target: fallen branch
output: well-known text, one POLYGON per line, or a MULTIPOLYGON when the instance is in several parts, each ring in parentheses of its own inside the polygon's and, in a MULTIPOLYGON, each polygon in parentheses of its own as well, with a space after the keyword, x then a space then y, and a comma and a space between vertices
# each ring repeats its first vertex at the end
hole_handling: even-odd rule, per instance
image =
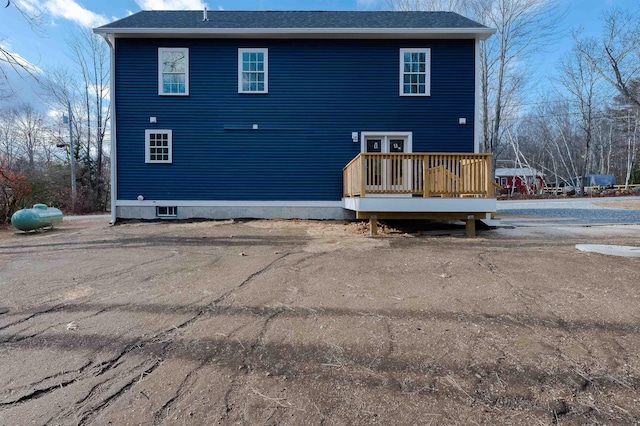
POLYGON ((250 389, 256 394, 264 398, 265 399, 275 403, 280 406, 286 408, 292 408, 292 404, 288 402, 287 401, 288 406, 279 401, 286 401, 286 398, 273 398, 265 395, 261 393, 254 388, 250 389))

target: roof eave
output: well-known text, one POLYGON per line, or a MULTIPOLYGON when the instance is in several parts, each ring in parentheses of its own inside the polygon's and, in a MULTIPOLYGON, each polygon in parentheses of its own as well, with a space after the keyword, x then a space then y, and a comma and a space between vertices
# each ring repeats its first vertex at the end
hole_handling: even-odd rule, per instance
POLYGON ((433 38, 474 39, 485 40, 495 33, 496 29, 488 28, 369 28, 237 28, 138 28, 110 28, 100 27, 93 30, 96 34, 112 34, 116 37, 145 37, 160 38, 175 37, 184 38, 188 37, 209 38, 254 38, 259 37, 282 38, 292 37, 309 38, 379 38, 383 36, 387 38, 433 38))

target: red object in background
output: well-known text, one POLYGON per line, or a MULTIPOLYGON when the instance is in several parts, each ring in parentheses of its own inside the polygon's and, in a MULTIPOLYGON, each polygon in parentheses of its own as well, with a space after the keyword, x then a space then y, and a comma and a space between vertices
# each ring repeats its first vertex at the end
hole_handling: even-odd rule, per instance
POLYGON ((496 183, 504 188, 503 193, 538 194, 545 185, 544 177, 540 176, 500 176, 495 179, 496 183))

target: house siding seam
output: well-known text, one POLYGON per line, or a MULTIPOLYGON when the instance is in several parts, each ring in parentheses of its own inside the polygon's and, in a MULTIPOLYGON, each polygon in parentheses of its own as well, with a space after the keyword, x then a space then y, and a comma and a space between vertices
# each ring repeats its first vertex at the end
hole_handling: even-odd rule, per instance
POLYGON ((412 131, 414 152, 474 152, 475 40, 352 40, 136 39, 117 38, 115 66, 117 126, 117 200, 134 200, 139 194, 148 200, 340 200, 342 195, 342 168, 360 152, 360 144, 351 140, 352 131, 412 131), (164 97, 157 94, 157 51, 158 47, 188 47, 190 51, 190 95, 186 97, 164 97), (431 97, 401 97, 398 93, 400 48, 431 47, 431 97), (237 48, 269 48, 269 93, 259 95, 238 93, 237 48), (155 128, 173 130, 173 164, 145 164, 145 130, 155 128), (457 124, 460 117, 467 118, 467 125, 457 124), (157 124, 149 124, 149 117, 157 117, 157 124))

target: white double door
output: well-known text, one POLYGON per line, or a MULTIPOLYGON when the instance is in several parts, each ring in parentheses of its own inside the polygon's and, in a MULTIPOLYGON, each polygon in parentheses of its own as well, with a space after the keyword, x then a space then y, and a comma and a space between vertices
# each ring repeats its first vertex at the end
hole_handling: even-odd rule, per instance
MULTIPOLYGON (((410 164, 411 160, 395 158, 392 156, 382 156, 378 157, 370 157, 365 165, 366 181, 367 190, 388 191, 411 190, 410 164)), ((409 153, 412 151, 411 142, 411 133, 406 132, 398 133, 383 133, 363 132, 362 139, 362 152, 369 153, 379 153, 383 154, 394 153, 409 153)))

